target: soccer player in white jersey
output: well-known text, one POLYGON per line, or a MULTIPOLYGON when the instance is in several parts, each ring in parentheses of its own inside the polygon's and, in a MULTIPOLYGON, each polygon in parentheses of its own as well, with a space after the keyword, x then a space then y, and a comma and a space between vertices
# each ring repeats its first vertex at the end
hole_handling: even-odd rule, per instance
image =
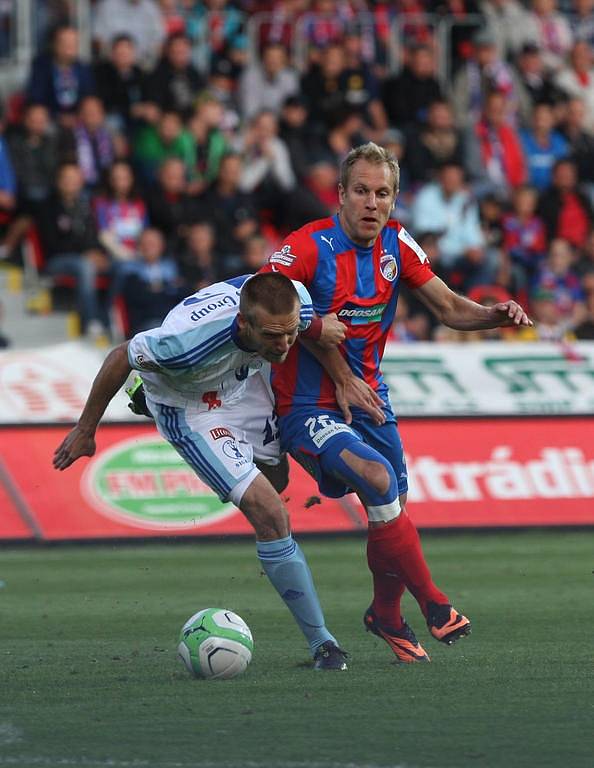
MULTIPOLYGON (((276 273, 236 278, 209 286, 184 300, 171 311, 159 328, 145 331, 111 351, 97 375, 79 421, 55 451, 53 465, 62 471, 82 456, 95 455, 95 433, 105 409, 133 369, 142 373, 147 403, 160 433, 221 499, 234 502, 253 526, 256 534, 257 554, 267 575, 289 609, 310 645, 316 669, 346 669, 345 654, 327 628, 307 562, 291 533, 288 513, 278 494, 287 484, 286 463, 281 463, 273 400, 269 382, 270 363, 282 363, 298 334, 310 328, 313 316, 311 297, 303 285, 276 273)), ((335 375, 338 388, 347 400, 374 411, 376 398, 343 366, 335 375)), ((343 337, 342 325, 330 319, 326 338, 336 345, 343 337)))

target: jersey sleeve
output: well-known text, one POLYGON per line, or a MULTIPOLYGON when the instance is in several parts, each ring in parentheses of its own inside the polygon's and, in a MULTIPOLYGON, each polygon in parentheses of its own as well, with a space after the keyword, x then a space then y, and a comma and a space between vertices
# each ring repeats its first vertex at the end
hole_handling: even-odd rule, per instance
POLYGON ((315 242, 308 234, 299 230, 288 235, 280 248, 271 255, 267 264, 259 272, 279 272, 294 280, 299 281, 305 285, 311 285, 317 264, 317 248, 315 242))
POLYGON ((400 247, 401 261, 401 277, 408 287, 412 289, 419 288, 435 276, 431 268, 428 256, 421 247, 407 231, 404 227, 400 227, 398 233, 398 238, 400 247))
POLYGON ((291 280, 298 293, 301 305, 300 314, 299 332, 306 331, 310 326, 312 322, 314 314, 312 300, 309 292, 302 283, 295 280, 291 280))
POLYGON ((195 368, 219 346, 225 343, 232 336, 228 320, 211 321, 203 321, 193 329, 181 331, 175 328, 169 328, 166 324, 158 328, 138 333, 130 340, 128 348, 128 359, 132 368, 141 372, 148 371, 166 373, 173 376, 183 374, 195 368))

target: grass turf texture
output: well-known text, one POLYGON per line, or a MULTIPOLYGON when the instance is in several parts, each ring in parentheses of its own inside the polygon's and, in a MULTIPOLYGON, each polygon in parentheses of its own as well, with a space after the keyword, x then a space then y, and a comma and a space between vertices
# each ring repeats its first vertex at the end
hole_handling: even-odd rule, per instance
POLYGON ((362 540, 312 540, 301 543, 316 577, 329 625, 351 655, 348 673, 314 673, 301 635, 259 568, 251 542, 4 550, 0 554, 0 680, 0 766, 74 766, 124 768, 170 768, 251 766, 255 768, 325 768, 351 766, 477 766, 590 768, 594 763, 593 535, 589 533, 533 533, 425 536, 425 547, 436 579, 473 620, 474 634, 449 648, 430 639, 415 604, 407 599, 404 611, 434 663, 398 667, 385 643, 362 629, 362 615, 369 602, 370 584, 362 540), (210 606, 232 607, 249 623, 255 638, 255 656, 245 675, 232 681, 201 681, 190 678, 174 654, 180 625, 197 609, 210 606))

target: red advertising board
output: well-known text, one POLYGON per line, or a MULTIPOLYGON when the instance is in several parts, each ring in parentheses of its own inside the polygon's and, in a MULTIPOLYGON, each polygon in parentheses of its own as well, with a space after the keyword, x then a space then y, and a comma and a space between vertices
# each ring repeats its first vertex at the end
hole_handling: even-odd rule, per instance
POLYGON ((0 541, 7 540, 16 540, 32 538, 34 534, 31 528, 19 514, 18 510, 11 495, 6 486, 11 486, 11 479, 7 474, 3 466, 0 463, 0 541))
MULTIPOLYGON (((94 458, 81 460, 62 473, 54 471, 50 463, 54 449, 64 436, 65 428, 7 428, 0 431, 1 454, 13 493, 9 498, 0 477, 0 539, 22 538, 31 534, 31 524, 25 525, 27 515, 46 540, 176 535, 191 536, 251 533, 251 528, 234 506, 220 503, 149 425, 102 426, 97 439, 98 450, 94 458)), ((420 528, 551 525, 594 525, 594 420, 574 418, 552 419, 405 420, 400 424, 409 466, 409 512, 420 528)), ((317 499, 317 489, 312 479, 297 465, 292 463, 290 484, 285 494, 295 532, 336 532, 354 530, 365 526, 364 512, 353 495, 343 500, 317 499)))
MULTIPOLYGON (((18 492, 22 506, 36 522, 43 538, 50 540, 177 535, 252 534, 252 529, 241 513, 231 504, 223 504, 193 473, 150 425, 120 426, 105 425, 98 431, 96 455, 91 459, 81 459, 62 473, 54 470, 51 463, 54 450, 66 433, 65 427, 38 427, 8 428, 0 430, 0 442, 5 465, 18 492)), ((291 483, 284 496, 291 511, 294 530, 328 532, 350 530, 361 525, 356 512, 336 500, 325 499, 319 505, 316 484, 297 464, 291 468, 291 483)))

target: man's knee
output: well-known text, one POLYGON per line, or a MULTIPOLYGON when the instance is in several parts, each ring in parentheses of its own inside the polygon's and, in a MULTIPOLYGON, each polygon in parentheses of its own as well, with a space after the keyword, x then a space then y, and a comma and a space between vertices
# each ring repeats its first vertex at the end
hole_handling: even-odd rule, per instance
POLYGON ((384 495, 388 493, 393 480, 387 468, 381 461, 377 461, 359 456, 346 448, 340 455, 344 462, 360 477, 364 484, 370 487, 379 495, 384 495))
POLYGON ((259 541, 273 540, 286 537, 290 534, 290 525, 288 513, 278 494, 263 474, 258 475, 243 494, 238 506, 253 527, 259 541))

